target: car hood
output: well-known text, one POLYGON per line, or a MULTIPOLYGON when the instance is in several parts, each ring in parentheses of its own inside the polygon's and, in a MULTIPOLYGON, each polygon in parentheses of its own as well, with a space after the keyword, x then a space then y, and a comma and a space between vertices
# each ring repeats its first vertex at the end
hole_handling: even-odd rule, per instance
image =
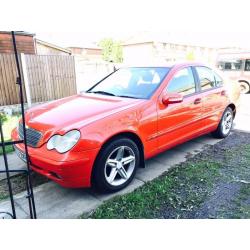
POLYGON ((93 94, 83 94, 79 95, 73 96, 55 101, 32 108, 26 112, 26 122, 27 126, 37 130, 43 133, 44 140, 45 140, 55 133, 63 133, 68 131, 71 129, 79 129, 97 120, 129 108, 134 106, 144 101, 139 99, 125 98, 116 97, 93 94))

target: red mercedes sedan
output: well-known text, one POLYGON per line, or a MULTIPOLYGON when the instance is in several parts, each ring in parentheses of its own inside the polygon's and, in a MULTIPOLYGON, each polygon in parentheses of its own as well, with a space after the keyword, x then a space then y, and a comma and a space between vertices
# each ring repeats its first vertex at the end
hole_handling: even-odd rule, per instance
MULTIPOLYGON (((35 107, 26 112, 27 136, 28 149, 32 169, 65 187, 88 187, 93 186, 102 191, 117 191, 128 185, 134 177, 138 167, 143 167, 145 159, 152 157, 159 153, 186 141, 211 132, 215 137, 223 138, 229 135, 236 112, 237 102, 239 91, 232 96, 227 88, 226 82, 212 69, 202 64, 194 63, 183 63, 161 67, 132 67, 122 68, 107 76, 84 93, 58 100, 35 107)), ((13 140, 23 139, 23 129, 21 123, 12 133, 13 140)), ((24 144, 16 145, 17 154, 23 159, 24 144)))

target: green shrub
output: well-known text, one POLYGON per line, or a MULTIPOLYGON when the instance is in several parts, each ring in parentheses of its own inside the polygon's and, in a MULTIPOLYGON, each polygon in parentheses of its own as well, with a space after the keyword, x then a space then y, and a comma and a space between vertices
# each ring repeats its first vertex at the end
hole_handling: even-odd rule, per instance
POLYGON ((3 124, 6 120, 7 122, 7 115, 3 113, 0 113, 0 120, 3 124))

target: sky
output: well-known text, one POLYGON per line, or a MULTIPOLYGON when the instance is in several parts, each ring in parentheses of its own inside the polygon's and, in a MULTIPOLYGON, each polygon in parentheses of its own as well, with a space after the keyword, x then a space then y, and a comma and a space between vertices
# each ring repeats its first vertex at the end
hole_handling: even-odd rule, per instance
POLYGON ((172 1, 166 0, 82 0, 21 0, 1 1, 0 18, 0 30, 22 30, 36 33, 38 38, 64 47, 85 45, 90 43, 99 41, 102 37, 111 37, 117 40, 122 39, 143 31, 154 33, 154 36, 160 36, 180 42, 201 45, 225 47, 223 46, 231 46, 250 47, 250 38, 249 17, 250 1, 244 0, 231 1, 221 0, 176 0, 172 1))
POLYGON ((161 31, 139 30, 137 31, 123 31, 117 32, 113 31, 99 32, 89 31, 83 32, 73 32, 67 31, 60 32, 56 31, 46 32, 35 32, 37 38, 45 41, 53 43, 59 46, 65 47, 76 46, 82 47, 86 46, 87 47, 99 42, 102 38, 110 37, 116 40, 121 41, 125 41, 129 38, 135 36, 141 36, 151 38, 157 41, 174 42, 184 44, 191 44, 203 46, 214 47, 240 47, 250 49, 250 32, 214 32, 210 31, 206 32, 202 31, 191 32, 185 31, 178 31, 178 32, 163 30, 161 31))

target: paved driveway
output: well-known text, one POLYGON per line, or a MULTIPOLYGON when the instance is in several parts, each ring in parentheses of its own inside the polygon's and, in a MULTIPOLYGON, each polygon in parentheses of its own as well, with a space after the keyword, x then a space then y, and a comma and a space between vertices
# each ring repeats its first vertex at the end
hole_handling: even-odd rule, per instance
POLYGON ((236 129, 241 130, 246 132, 250 132, 250 94, 245 94, 247 95, 242 95, 240 101, 240 106, 236 116, 234 127, 234 129, 236 129))
MULTIPOLYGON (((183 144, 165 152, 147 161, 145 169, 139 169, 133 182, 126 188, 118 193, 106 195, 97 194, 92 189, 65 189, 52 182, 46 183, 35 188, 34 191, 38 218, 76 218, 83 213, 88 213, 90 212, 105 201, 115 196, 127 193, 132 191, 136 188, 157 177, 170 168, 179 163, 185 161, 188 156, 199 153, 201 151, 208 145, 212 145, 218 142, 220 140, 212 138, 210 135, 206 135, 183 144)), ((250 132, 250 95, 244 95, 241 101, 242 105, 240 109, 237 113, 237 118, 235 121, 234 129, 238 129, 250 132)), ((26 193, 24 192, 15 196, 17 215, 18 218, 28 218, 28 205, 27 200, 25 197, 26 193)), ((0 211, 11 211, 9 201, 8 200, 0 202, 0 211)))

